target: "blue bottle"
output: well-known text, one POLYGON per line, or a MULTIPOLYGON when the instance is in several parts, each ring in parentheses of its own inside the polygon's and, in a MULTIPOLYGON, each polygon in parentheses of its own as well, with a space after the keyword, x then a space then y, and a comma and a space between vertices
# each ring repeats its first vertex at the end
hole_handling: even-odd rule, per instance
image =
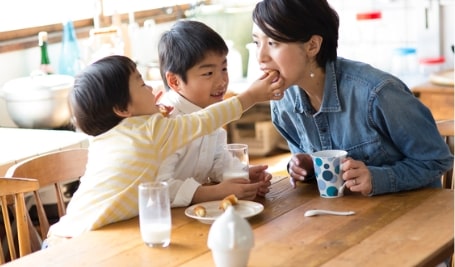
POLYGON ((82 62, 80 56, 80 52, 74 28, 73 21, 69 20, 63 23, 63 34, 61 51, 59 60, 58 71, 59 74, 63 74, 73 76, 77 75, 82 68, 81 64, 82 62))

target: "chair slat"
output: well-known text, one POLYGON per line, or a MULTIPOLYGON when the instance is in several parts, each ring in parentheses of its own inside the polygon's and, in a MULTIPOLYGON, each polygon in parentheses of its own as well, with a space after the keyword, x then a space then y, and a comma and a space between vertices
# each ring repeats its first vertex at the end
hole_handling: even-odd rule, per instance
MULTIPOLYGON (((454 133, 455 131, 454 120, 440 120, 436 122, 438 130, 441 135, 444 139, 446 143, 449 147, 453 155, 454 151, 454 133)), ((443 188, 454 189, 454 184, 455 176, 453 169, 454 170, 453 168, 448 171, 444 173, 441 179, 443 188)))
POLYGON ((3 217, 3 224, 8 245, 8 255, 2 248, 0 251, 0 263, 5 263, 6 261, 13 260, 31 253, 32 252, 31 241, 31 237, 29 227, 29 217, 25 203, 25 193, 30 193, 39 189, 39 183, 37 179, 17 178, 10 178, 0 177, 0 185, 1 209, 3 217), (17 235, 17 240, 18 254, 16 250, 16 236, 11 223, 16 223, 17 235), (8 197, 12 196, 13 200, 12 204, 8 197), (14 220, 8 214, 12 212, 14 220))
MULTIPOLYGON (((49 187, 54 191, 58 210, 58 216, 61 217, 66 213, 66 205, 64 196, 62 191, 62 187, 65 183, 69 183, 78 180, 85 172, 88 155, 88 149, 84 148, 71 149, 56 151, 30 158, 15 164, 8 169, 6 175, 8 177, 25 177, 37 179, 40 185, 40 188, 49 187)), ((50 224, 44 208, 42 200, 38 191, 34 197, 40 229, 40 235, 43 240, 46 238, 50 224)))

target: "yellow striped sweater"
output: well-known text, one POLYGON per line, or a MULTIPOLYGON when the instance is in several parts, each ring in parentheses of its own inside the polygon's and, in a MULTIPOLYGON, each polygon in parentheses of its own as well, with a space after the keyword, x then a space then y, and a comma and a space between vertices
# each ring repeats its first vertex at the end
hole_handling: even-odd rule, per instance
POLYGON ((165 118, 159 114, 126 118, 121 123, 104 134, 94 137, 89 146, 89 157, 86 171, 81 180, 81 184, 68 205, 67 212, 57 223, 51 226, 48 236, 73 237, 85 232, 99 228, 107 224, 131 218, 138 215, 138 201, 137 188, 140 182, 153 181, 156 177, 159 166, 164 159, 181 147, 198 137, 208 134, 223 125, 233 120, 240 118, 243 110, 237 97, 233 97, 195 113, 169 118, 165 118))

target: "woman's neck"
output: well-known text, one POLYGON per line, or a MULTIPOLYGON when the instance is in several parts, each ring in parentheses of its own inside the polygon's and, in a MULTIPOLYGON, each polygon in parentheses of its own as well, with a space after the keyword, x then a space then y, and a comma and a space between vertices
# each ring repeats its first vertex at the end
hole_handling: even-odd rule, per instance
POLYGON ((312 78, 311 76, 307 74, 305 78, 304 78, 299 86, 306 92, 309 97, 311 104, 317 112, 320 108, 322 104, 324 88, 325 77, 325 73, 323 72, 321 68, 318 68, 313 71, 314 76, 312 78))

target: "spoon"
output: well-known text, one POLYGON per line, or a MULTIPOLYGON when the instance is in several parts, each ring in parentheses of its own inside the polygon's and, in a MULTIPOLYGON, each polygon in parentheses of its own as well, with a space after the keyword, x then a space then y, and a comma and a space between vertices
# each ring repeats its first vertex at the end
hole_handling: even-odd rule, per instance
POLYGON ((332 215, 347 216, 355 214, 355 212, 353 211, 347 211, 343 212, 339 211, 321 210, 315 209, 317 210, 307 210, 304 214, 304 216, 308 217, 312 216, 321 215, 332 215))

